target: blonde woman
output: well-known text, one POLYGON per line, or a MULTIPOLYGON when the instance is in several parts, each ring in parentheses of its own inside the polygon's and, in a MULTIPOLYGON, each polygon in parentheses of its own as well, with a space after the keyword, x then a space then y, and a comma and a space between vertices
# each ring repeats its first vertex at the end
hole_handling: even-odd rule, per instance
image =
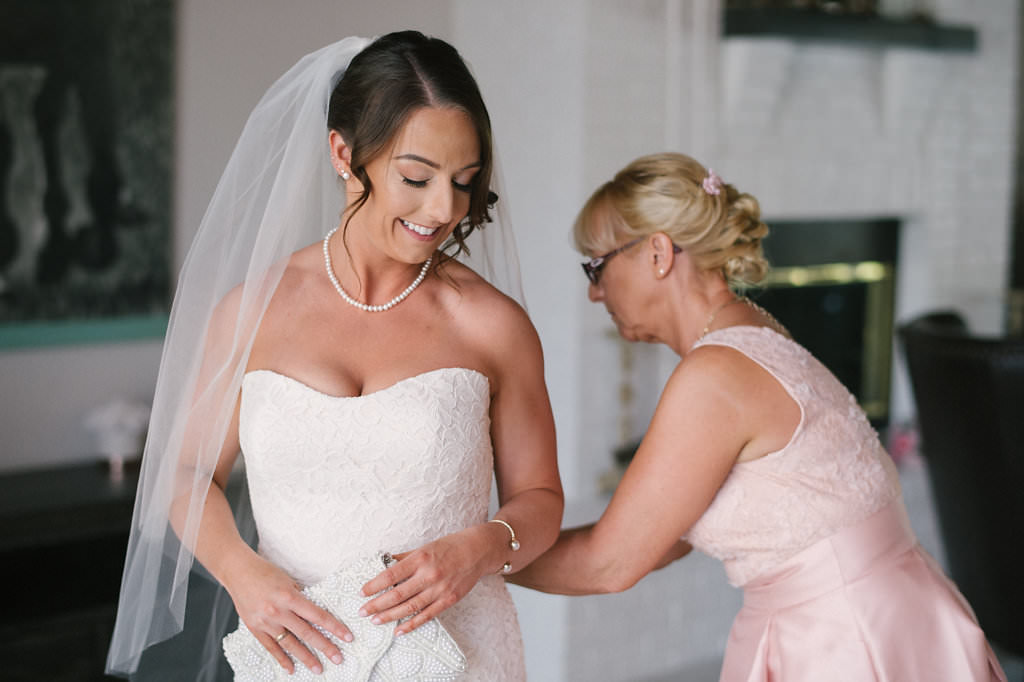
POLYGON ((576 246, 591 259, 584 264, 591 300, 603 303, 624 339, 664 343, 682 357, 665 387, 645 437, 601 519, 589 526, 564 530, 552 549, 510 579, 519 584, 555 594, 615 593, 627 589, 652 570, 696 548, 723 561, 730 582, 744 590, 744 604, 731 630, 721 675, 724 681, 919 680, 1002 680, 1006 679, 963 597, 918 544, 908 524, 895 467, 851 394, 766 312, 732 289, 757 282, 767 269, 760 242, 768 233, 755 198, 739 191, 693 159, 678 153, 638 158, 595 192, 584 206, 575 225, 576 246))

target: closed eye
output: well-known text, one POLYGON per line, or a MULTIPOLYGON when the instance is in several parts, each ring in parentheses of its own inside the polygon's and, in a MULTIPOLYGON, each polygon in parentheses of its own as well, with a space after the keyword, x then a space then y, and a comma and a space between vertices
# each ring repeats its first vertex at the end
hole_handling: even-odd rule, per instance
POLYGON ((470 193, 473 187, 469 184, 465 184, 459 183, 453 180, 452 185, 458 190, 465 193, 470 193))
POLYGON ((402 181, 406 184, 416 188, 424 188, 427 184, 427 180, 414 180, 404 176, 402 176, 402 181))

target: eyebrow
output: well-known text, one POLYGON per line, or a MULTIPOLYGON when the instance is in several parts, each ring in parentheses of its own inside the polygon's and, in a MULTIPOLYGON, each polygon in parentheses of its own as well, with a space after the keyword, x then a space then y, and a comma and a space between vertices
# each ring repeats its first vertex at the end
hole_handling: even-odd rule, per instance
MULTIPOLYGON (((394 157, 398 159, 410 160, 422 163, 439 171, 440 168, 439 164, 416 154, 408 153, 394 157)), ((458 170, 466 170, 481 167, 483 162, 477 161, 466 166, 458 170)))

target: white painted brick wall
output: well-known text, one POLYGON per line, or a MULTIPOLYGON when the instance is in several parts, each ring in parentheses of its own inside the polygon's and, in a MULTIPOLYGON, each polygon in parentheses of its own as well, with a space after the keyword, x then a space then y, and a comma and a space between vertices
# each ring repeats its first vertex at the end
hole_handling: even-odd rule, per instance
MULTIPOLYGON (((941 305, 962 309, 975 329, 994 330, 1000 326, 1008 255, 1013 177, 1017 59, 1017 3, 1012 0, 934 0, 938 19, 976 27, 980 50, 967 54, 900 48, 858 47, 797 43, 779 39, 707 40, 707 17, 716 11, 718 0, 650 0, 629 4, 603 0, 589 4, 585 169, 591 189, 635 156, 665 148, 664 140, 677 140, 679 150, 693 154, 740 188, 757 195, 767 218, 898 216, 903 219, 896 298, 897 321, 941 305), (679 88, 677 120, 666 118, 673 102, 663 95, 679 88), (677 41, 687 61, 682 67, 670 61, 677 41)), ((726 584, 720 565, 705 558, 690 557, 621 595, 568 600, 567 680, 714 680, 729 624, 742 597, 726 584)), ((593 480, 610 465, 610 450, 619 440, 617 350, 611 325, 600 306, 585 305, 580 339, 584 370, 581 379, 579 481, 593 480)), ((632 410, 638 433, 644 429, 665 376, 676 360, 669 352, 637 344, 632 383, 641 393, 632 410)), ((899 353, 894 368, 894 415, 897 420, 912 416, 912 399, 899 353)), ((937 543, 926 496, 915 495, 911 517, 923 519, 922 540, 937 543)), ((595 519, 600 508, 580 515, 579 521, 595 519)))

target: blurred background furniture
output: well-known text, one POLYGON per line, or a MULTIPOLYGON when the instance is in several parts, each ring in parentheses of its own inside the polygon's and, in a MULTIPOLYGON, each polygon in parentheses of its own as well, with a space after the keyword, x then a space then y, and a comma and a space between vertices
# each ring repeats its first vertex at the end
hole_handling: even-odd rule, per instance
POLYGON ((916 405, 922 453, 930 478, 950 575, 970 602, 989 639, 1016 657, 1024 656, 1024 584, 1020 546, 1024 531, 1024 338, 997 338, 972 336, 961 316, 955 311, 935 311, 900 326, 898 332, 906 358, 916 405))
POLYGON ((3 605, 0 609, 0 658, 4 661, 0 679, 11 682, 96 682, 116 679, 104 675, 104 665, 115 615, 138 475, 134 470, 115 482, 101 463, 86 464, 0 474, 0 580, 3 586, 3 605))

